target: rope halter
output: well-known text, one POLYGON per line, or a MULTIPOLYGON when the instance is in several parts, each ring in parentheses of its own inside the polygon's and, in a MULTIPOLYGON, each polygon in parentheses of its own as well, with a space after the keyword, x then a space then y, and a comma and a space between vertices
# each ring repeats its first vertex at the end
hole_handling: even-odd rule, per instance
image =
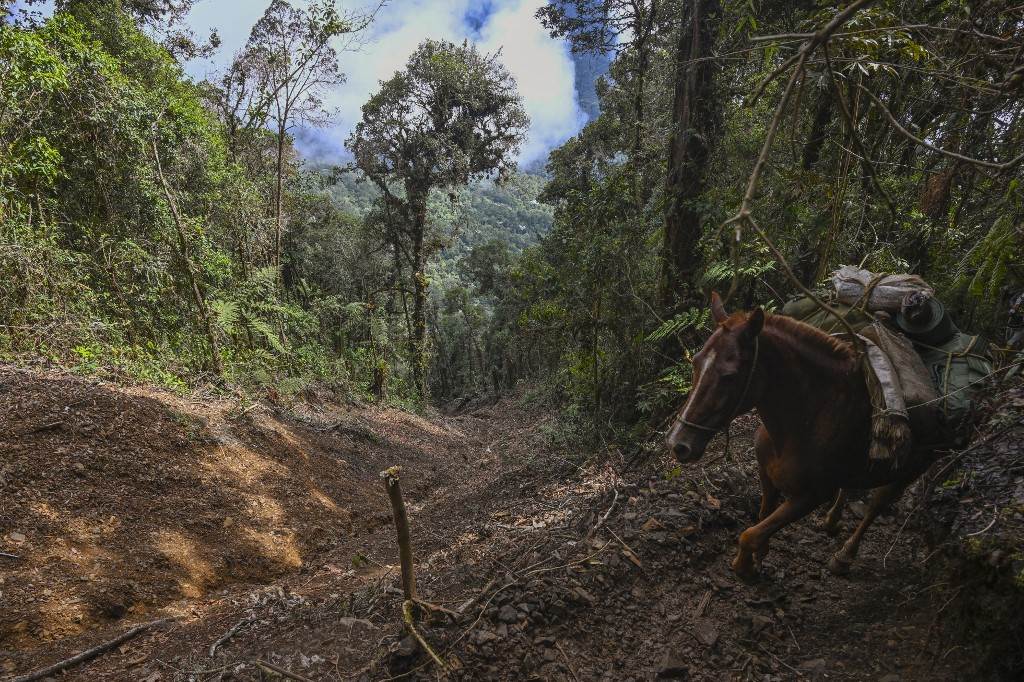
POLYGON ((682 418, 682 409, 677 415, 672 425, 679 424, 714 435, 730 423, 738 415, 739 410, 746 398, 752 385, 754 374, 758 363, 759 355, 759 335, 754 340, 754 350, 753 359, 748 372, 743 390, 730 413, 728 417, 722 425, 717 427, 710 427, 687 420, 682 418))

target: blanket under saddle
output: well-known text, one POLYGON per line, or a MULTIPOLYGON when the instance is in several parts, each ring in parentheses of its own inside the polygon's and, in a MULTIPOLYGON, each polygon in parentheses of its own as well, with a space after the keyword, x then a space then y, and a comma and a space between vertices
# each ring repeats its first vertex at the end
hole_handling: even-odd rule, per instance
POLYGON ((906 338, 890 331, 880 322, 876 321, 862 329, 858 335, 866 347, 864 370, 865 379, 873 407, 872 424, 872 436, 869 460, 890 460, 894 466, 899 466, 900 459, 909 451, 912 441, 908 409, 937 398, 937 392, 920 357, 906 338))

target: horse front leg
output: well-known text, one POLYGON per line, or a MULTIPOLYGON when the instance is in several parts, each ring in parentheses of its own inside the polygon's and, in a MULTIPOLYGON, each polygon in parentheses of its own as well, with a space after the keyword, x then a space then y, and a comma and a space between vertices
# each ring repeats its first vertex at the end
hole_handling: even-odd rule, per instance
POLYGON ((843 575, 847 574, 858 553, 860 544, 866 531, 870 526, 883 508, 898 498, 906 487, 907 482, 896 482, 880 488, 876 490, 868 506, 863 519, 853 533, 840 550, 833 555, 828 565, 829 570, 835 575, 843 575))
POLYGON ((780 493, 778 489, 771 480, 768 475, 764 465, 759 465, 759 474, 762 494, 761 495, 761 503, 758 518, 759 522, 764 521, 778 506, 780 497, 780 493))
POLYGON ((741 579, 748 580, 753 579, 760 570, 760 559, 767 554, 768 543, 772 535, 785 526, 804 517, 816 508, 822 501, 816 496, 805 496, 785 500, 766 518, 756 525, 749 528, 740 535, 738 553, 732 564, 732 569, 741 579))
MULTIPOLYGON (((762 494, 760 507, 758 515, 758 523, 762 522, 766 519, 775 511, 779 504, 780 496, 780 492, 768 475, 766 468, 763 464, 759 464, 759 474, 762 494)), ((754 558, 755 565, 759 567, 768 554, 769 547, 769 543, 764 543, 759 549, 755 551, 754 558)))

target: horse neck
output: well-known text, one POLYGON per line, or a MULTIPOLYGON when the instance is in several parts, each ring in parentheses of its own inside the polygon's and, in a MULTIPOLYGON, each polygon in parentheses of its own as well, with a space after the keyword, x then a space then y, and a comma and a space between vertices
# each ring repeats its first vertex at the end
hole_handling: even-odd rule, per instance
POLYGON ((863 388, 857 361, 853 354, 828 337, 804 330, 792 323, 783 323, 776 320, 766 325, 760 336, 761 356, 758 369, 760 377, 755 398, 755 405, 768 431, 776 438, 795 431, 804 432, 814 427, 819 420, 834 412, 834 408, 848 410, 863 403, 854 399, 863 388))

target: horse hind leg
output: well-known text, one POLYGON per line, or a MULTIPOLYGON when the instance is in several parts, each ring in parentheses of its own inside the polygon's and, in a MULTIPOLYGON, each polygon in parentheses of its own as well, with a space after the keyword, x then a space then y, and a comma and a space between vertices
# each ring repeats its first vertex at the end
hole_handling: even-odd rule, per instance
POLYGON ((829 562, 828 567, 831 572, 836 575, 843 575, 847 574, 858 553, 860 544, 866 531, 871 525, 882 509, 899 497, 908 483, 900 482, 887 485, 876 490, 868 506, 863 519, 853 533, 847 540, 839 551, 835 553, 829 562))
POLYGON ((827 534, 832 537, 838 534, 847 499, 847 493, 845 489, 840 489, 831 508, 828 511, 821 525, 822 530, 827 534))

